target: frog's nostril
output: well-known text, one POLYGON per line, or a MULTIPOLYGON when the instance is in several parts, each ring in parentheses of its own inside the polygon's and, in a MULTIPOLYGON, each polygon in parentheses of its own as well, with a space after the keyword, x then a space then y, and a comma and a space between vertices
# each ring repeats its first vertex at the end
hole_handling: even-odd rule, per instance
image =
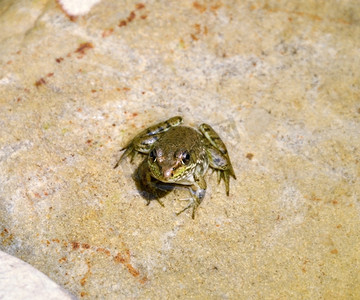
POLYGON ((173 170, 175 169, 171 168, 167 168, 169 169, 165 169, 164 168, 163 173, 164 178, 168 178, 172 177, 173 173, 173 170))

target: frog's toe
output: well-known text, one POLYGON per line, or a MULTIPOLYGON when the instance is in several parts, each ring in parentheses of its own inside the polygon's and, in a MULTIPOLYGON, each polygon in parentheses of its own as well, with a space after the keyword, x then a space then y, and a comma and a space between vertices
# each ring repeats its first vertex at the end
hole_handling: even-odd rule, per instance
POLYGON ((216 171, 217 177, 217 184, 220 184, 222 176, 222 172, 224 171, 218 170, 216 171))
POLYGON ((230 163, 229 173, 236 181, 236 176, 232 166, 230 163))
POLYGON ((118 167, 118 166, 122 161, 128 157, 130 157, 130 162, 133 163, 134 159, 137 155, 139 153, 135 146, 134 147, 133 143, 132 143, 127 146, 121 149, 120 151, 124 151, 121 156, 117 163, 116 164, 114 168, 118 167))
POLYGON ((162 207, 165 207, 163 203, 160 199, 156 198, 157 199, 146 199, 146 206, 149 206, 151 201, 155 201, 154 200, 158 202, 162 207))
POLYGON ((195 217, 195 212, 197 208, 199 205, 195 202, 191 202, 190 204, 185 207, 185 208, 175 214, 178 216, 179 215, 190 208, 193 208, 192 213, 192 219, 196 218, 195 217))
POLYGON ((119 151, 124 151, 121 156, 116 165, 114 168, 116 168, 121 162, 123 160, 127 157, 132 154, 133 150, 133 147, 130 146, 128 147, 123 148, 119 151))
POLYGON ((220 184, 221 180, 223 180, 225 185, 226 195, 229 196, 229 185, 230 177, 231 173, 227 170, 223 171, 224 170, 219 170, 218 172, 217 170, 218 180, 218 184, 220 184))
POLYGON ((137 152, 135 151, 133 151, 129 154, 130 158, 130 162, 132 163, 134 159, 137 154, 137 152))
POLYGON ((196 218, 195 217, 195 213, 205 195, 205 191, 206 190, 202 189, 199 191, 195 192, 191 190, 190 189, 192 196, 190 199, 182 199, 190 202, 186 207, 177 213, 176 212, 177 217, 179 215, 190 208, 192 208, 192 219, 196 218))
POLYGON ((225 180, 225 184, 226 196, 229 196, 230 195, 230 191, 229 178, 229 174, 227 174, 223 177, 225 177, 224 182, 225 180))
POLYGON ((114 168, 115 169, 119 166, 121 159, 119 159, 115 165, 114 168))
POLYGON ((225 182, 226 195, 229 196, 229 173, 227 172, 223 172, 224 184, 225 182))
POLYGON ((195 212, 198 206, 199 205, 195 206, 194 204, 192 214, 192 218, 194 221, 195 217, 195 212))
POLYGON ((156 199, 157 202, 163 207, 165 207, 163 203, 160 199, 156 199))
POLYGON ((190 203, 190 204, 185 207, 185 208, 175 214, 178 216, 179 215, 188 209, 194 204, 192 203, 190 203))

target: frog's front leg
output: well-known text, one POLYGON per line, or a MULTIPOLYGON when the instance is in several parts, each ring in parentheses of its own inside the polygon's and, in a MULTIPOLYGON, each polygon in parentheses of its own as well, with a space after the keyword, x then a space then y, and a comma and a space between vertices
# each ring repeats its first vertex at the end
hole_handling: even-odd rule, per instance
POLYGON ((121 151, 125 150, 116 164, 114 168, 118 166, 123 159, 130 155, 132 161, 137 151, 138 152, 146 154, 149 153, 151 149, 153 144, 159 139, 161 135, 172 127, 180 125, 183 121, 182 117, 177 116, 164 121, 152 126, 146 129, 141 132, 130 141, 125 147, 121 149, 121 151))
POLYGON ((206 124, 200 125, 200 130, 205 137, 209 143, 206 148, 207 154, 208 154, 210 167, 211 167, 218 171, 219 176, 218 177, 218 181, 224 180, 226 190, 226 194, 229 195, 229 179, 231 175, 235 180, 236 177, 225 145, 219 136, 212 128, 212 127, 206 124))
POLYGON ((184 208, 184 209, 177 213, 177 215, 181 214, 183 212, 188 209, 192 207, 193 208, 192 215, 192 219, 196 218, 195 217, 195 212, 198 207, 201 203, 204 197, 205 197, 206 189, 206 182, 204 179, 204 177, 200 176, 199 177, 195 176, 194 179, 195 179, 195 183, 194 184, 190 186, 190 190, 192 198, 190 204, 184 208))

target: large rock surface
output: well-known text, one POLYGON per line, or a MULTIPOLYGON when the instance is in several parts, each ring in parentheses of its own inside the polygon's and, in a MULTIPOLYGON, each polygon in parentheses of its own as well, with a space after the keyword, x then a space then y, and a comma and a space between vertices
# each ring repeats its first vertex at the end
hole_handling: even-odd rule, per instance
POLYGON ((3 0, 0 6, 0 249, 29 263, 79 298, 130 299, 186 298, 265 299, 360 299, 360 293, 360 47, 360 6, 357 1, 258 1, 100 1, 82 16, 77 16, 65 5, 51 1, 19 1, 3 0), (176 190, 164 197, 165 208, 153 202, 147 207, 139 194, 131 176, 140 160, 133 165, 127 161, 114 171, 120 148, 143 128, 175 115, 183 115, 186 125, 195 126, 205 121, 214 127, 227 144, 237 177, 231 184, 230 197, 226 196, 223 184, 217 185, 215 174, 206 176, 209 190, 193 221, 189 212, 176 216, 188 195, 187 190, 176 190))

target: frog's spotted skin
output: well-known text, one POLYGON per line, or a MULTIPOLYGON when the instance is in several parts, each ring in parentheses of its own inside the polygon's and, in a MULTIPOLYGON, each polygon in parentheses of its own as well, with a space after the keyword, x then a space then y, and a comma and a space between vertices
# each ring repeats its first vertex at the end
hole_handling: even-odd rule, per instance
POLYGON ((164 122, 157 124, 146 129, 141 132, 127 145, 121 149, 121 151, 125 150, 125 151, 120 158, 114 168, 116 168, 123 159, 130 155, 131 155, 131 162, 133 159, 135 154, 136 154, 135 150, 141 153, 147 154, 150 150, 152 145, 158 140, 161 134, 167 131, 172 127, 180 125, 183 121, 181 117, 173 117, 164 122))
POLYGON ((225 144, 223 142, 216 132, 208 125, 204 123, 200 125, 199 129, 204 136, 205 136, 212 146, 208 147, 207 148, 208 155, 210 159, 210 166, 216 170, 218 175, 218 183, 220 183, 221 179, 224 179, 226 190, 227 197, 229 195, 229 176, 231 176, 236 180, 236 176, 232 167, 225 144))
MULTIPOLYGON (((217 171, 218 175, 218 181, 224 180, 227 195, 229 195, 229 182, 230 176, 236 179, 236 177, 225 145, 216 132, 208 124, 203 124, 199 127, 200 132, 190 127, 183 126, 179 126, 183 122, 182 117, 176 116, 164 122, 159 123, 146 129, 138 134, 128 145, 123 148, 124 152, 115 166, 115 169, 123 159, 130 155, 132 160, 135 154, 139 152, 148 155, 146 162, 148 163, 142 167, 143 173, 141 177, 144 185, 150 186, 153 190, 155 188, 154 179, 165 184, 175 184, 188 186, 192 197, 188 206, 178 213, 179 214, 191 207, 193 208, 192 214, 192 218, 194 218, 196 210, 205 196, 206 188, 206 183, 204 176, 209 166, 217 171)), ((158 200, 161 205, 163 203, 158 200)))

